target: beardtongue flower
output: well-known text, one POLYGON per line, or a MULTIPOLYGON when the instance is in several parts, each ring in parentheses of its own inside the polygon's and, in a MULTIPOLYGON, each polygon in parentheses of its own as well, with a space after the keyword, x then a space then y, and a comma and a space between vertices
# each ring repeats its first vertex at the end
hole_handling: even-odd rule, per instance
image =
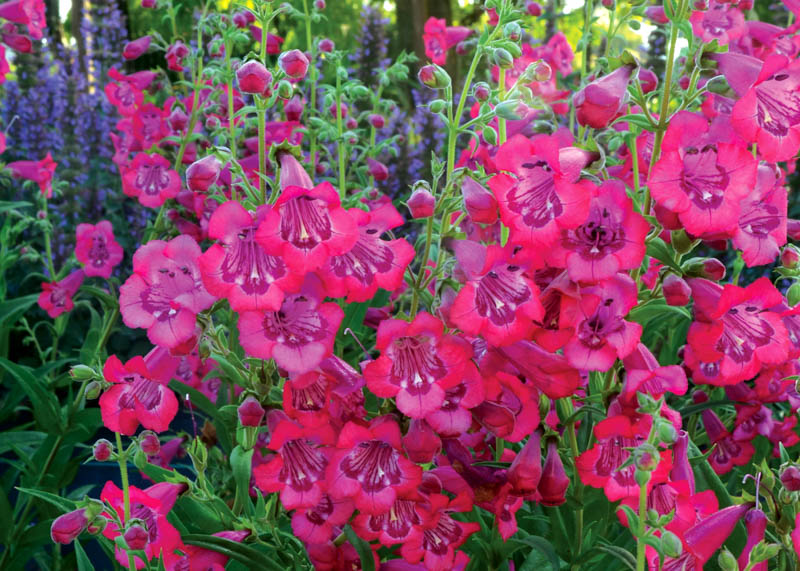
POLYGON ((273 358, 278 366, 292 373, 301 374, 312 370, 319 365, 321 361, 332 354, 335 335, 344 316, 343 310, 335 302, 321 303, 325 296, 323 285, 316 276, 310 275, 298 293, 285 296, 282 304, 278 310, 244 311, 240 313, 238 324, 241 344, 247 353, 255 357, 266 359, 273 358))
MULTIPOLYGON (((748 511, 744 517, 744 523, 747 534, 747 542, 738 559, 739 569, 744 569, 748 567, 749 559, 754 547, 764 539, 768 519, 766 515, 763 511, 756 507, 748 511)), ((768 567, 767 561, 762 561, 749 568, 753 571, 767 571, 768 567)))
POLYGON ((596 128, 605 128, 617 117, 627 101, 627 86, 631 75, 635 67, 631 65, 624 65, 607 75, 590 83, 574 95, 573 102, 576 112, 576 117, 580 125, 596 128))
POLYGON ((42 291, 38 298, 38 304, 42 309, 46 311, 51 318, 55 318, 64 313, 71 311, 74 306, 72 298, 77 292, 83 282, 85 275, 84 270, 76 270, 60 281, 52 283, 45 282, 41 283, 42 291))
POLYGON ((359 511, 368 514, 387 513, 396 499, 411 492, 421 483, 422 469, 401 454, 401 433, 396 421, 389 417, 377 417, 366 427, 348 421, 339 434, 336 449, 328 466, 326 480, 329 487, 328 492, 333 499, 351 498, 359 511))
POLYGON ((151 36, 147 35, 135 40, 128 42, 123 49, 123 57, 127 60, 134 60, 145 54, 149 48, 151 41, 151 36))
POLYGON ((482 185, 467 175, 463 180, 461 188, 464 205, 470 217, 474 222, 482 224, 492 224, 497 220, 498 214, 498 208, 497 201, 492 193, 482 185))
POLYGON ((76 232, 76 240, 75 255, 77 260, 84 265, 84 272, 86 276, 98 276, 108 279, 111 275, 113 268, 121 262, 124 252, 121 246, 116 242, 111 223, 104 220, 95 225, 83 223, 78 225, 76 232))
POLYGON ((343 254, 350 250, 358 239, 355 222, 340 205, 339 195, 330 183, 325 182, 311 189, 294 186, 284 187, 278 200, 267 214, 256 232, 256 240, 268 254, 281 257, 293 271, 303 274, 321 267, 330 256, 343 254))
POLYGON ((794 492, 800 491, 800 468, 796 465, 789 465, 780 472, 780 480, 783 486, 787 491, 794 492))
POLYGON ((563 504, 567 500, 565 495, 570 483, 559 454, 557 444, 555 440, 550 440, 547 445, 548 450, 537 488, 541 503, 546 506, 558 506, 563 504))
POLYGON ((75 540, 87 527, 88 521, 86 514, 86 508, 81 508, 62 515, 55 519, 51 525, 50 533, 53 542, 63 544, 68 544, 75 540))
POLYGON ((374 159, 368 157, 366 163, 367 161, 367 168, 369 175, 377 181, 383 181, 387 179, 389 175, 389 171, 385 164, 381 162, 374 159))
POLYGON ((134 357, 124 364, 114 354, 106 360, 103 370, 104 378, 113 385, 100 396, 99 403, 104 426, 110 430, 131 436, 140 424, 146 428, 158 432, 165 431, 177 413, 178 402, 173 392, 166 387, 166 382, 155 378, 148 367, 145 359, 140 356, 134 357))
POLYGON ((33 44, 29 36, 11 32, 12 33, 2 32, 2 41, 16 52, 23 53, 28 53, 32 52, 33 44))
POLYGON ((444 335, 444 325, 440 320, 425 312, 420 312, 411 323, 395 319, 382 321, 378 329, 376 347, 381 353, 377 360, 368 362, 363 368, 365 380, 370 391, 382 398, 395 398, 399 410, 414 419, 422 418, 438 409, 445 399, 445 391, 459 384, 466 367, 471 366, 472 347, 465 339, 451 335, 444 335))
POLYGON ((123 176, 123 190, 127 196, 137 197, 141 205, 153 208, 159 208, 167 199, 176 197, 181 187, 181 180, 177 172, 171 169, 169 161, 161 155, 157 154, 138 153, 134 158, 129 168, 125 169, 123 176))
POLYGON ((37 161, 17 161, 6 164, 6 168, 10 170, 13 177, 29 180, 36 182, 39 187, 42 194, 47 198, 52 198, 52 179, 56 169, 57 163, 52 158, 50 153, 48 152, 44 159, 37 161))
POLYGON ((329 495, 325 494, 316 506, 305 508, 298 508, 292 516, 292 530, 297 537, 308 544, 315 545, 323 544, 335 537, 336 530, 349 521, 354 510, 353 503, 349 499, 333 500, 329 495))
POLYGON ((426 55, 434 63, 438 65, 443 65, 446 63, 447 51, 471 35, 472 30, 465 27, 447 27, 445 20, 432 17, 426 21, 424 26, 423 39, 426 55))
POLYGON ((182 72, 184 64, 183 61, 186 56, 190 53, 188 48, 182 41, 178 40, 169 46, 166 52, 166 59, 168 63, 168 69, 172 71, 182 72))
POLYGON ((726 45, 742 36, 746 31, 745 18, 740 8, 730 3, 716 0, 710 0, 708 10, 693 10, 690 20, 694 34, 705 42, 717 41, 719 45, 726 45))
POLYGON ((265 413, 264 409, 259 402, 252 396, 246 399, 237 409, 237 414, 239 419, 239 423, 243 426, 250 427, 256 427, 260 425, 265 413))
POLYGON ((167 242, 155 239, 138 249, 133 258, 133 273, 120 288, 120 310, 125 324, 129 327, 147 328, 148 337, 153 344, 176 350, 195 336, 196 314, 210 307, 216 299, 203 287, 197 261, 201 254, 200 248, 191 236, 181 235, 167 242))
POLYGON ((752 507, 753 503, 751 502, 727 507, 702 520, 686 531, 683 538, 685 547, 697 560, 701 564, 707 562, 722 545, 731 533, 736 525, 752 507))
POLYGON ((187 168, 186 173, 187 186, 191 190, 197 192, 206 192, 211 186, 217 182, 221 171, 221 164, 214 154, 205 157, 194 162, 187 168))
POLYGON ((414 462, 420 464, 424 464, 432 462, 434 457, 441 451, 442 445, 441 439, 425 420, 411 419, 407 433, 402 439, 403 447, 409 459, 414 462))
POLYGON ((671 273, 664 278, 662 290, 667 304, 673 306, 684 306, 689 303, 691 294, 691 289, 686 281, 681 276, 671 273))
POLYGON ((508 480, 512 485, 514 491, 520 494, 529 494, 535 492, 539 485, 542 474, 541 443, 541 435, 540 431, 536 430, 530 436, 528 440, 521 450, 514 459, 508 471, 508 480))
POLYGON ((293 79, 302 79, 307 73, 309 62, 305 55, 299 50, 295 49, 281 54, 278 59, 278 64, 281 69, 287 76, 293 79))
POLYGON ((421 186, 414 190, 406 203, 413 218, 417 219, 422 218, 428 218, 433 215, 435 208, 435 199, 428 188, 421 186))
POLYGON ((4 3, 0 4, 0 18, 19 24, 27 26, 28 32, 32 38, 38 40, 43 38, 43 31, 47 26, 45 14, 45 3, 40 0, 11 0, 4 3))
POLYGON ((686 375, 681 366, 677 365, 660 366, 656 358, 644 344, 639 343, 635 350, 623 359, 623 364, 625 368, 625 379, 620 399, 637 406, 637 392, 645 393, 657 399, 667 392, 677 395, 682 395, 686 393, 688 386, 686 375))
POLYGON ((263 95, 270 86, 272 79, 272 75, 261 62, 254 60, 250 60, 242 65, 237 69, 236 74, 239 90, 244 93, 258 95, 263 95))
POLYGON ((605 181, 597 188, 591 201, 588 219, 575 229, 563 229, 560 238, 548 255, 548 260, 553 267, 566 267, 570 278, 577 282, 596 282, 613 277, 619 271, 638 267, 644 258, 645 250, 645 238, 650 227, 645 218, 633 210, 633 203, 626 193, 625 186, 621 181, 605 181))
POLYGON ((317 272, 325 284, 329 297, 347 297, 347 302, 362 302, 374 297, 379 288, 391 292, 395 291, 402 285, 404 273, 414 256, 414 247, 404 239, 382 240, 381 236, 387 231, 403 224, 403 219, 390 202, 369 212, 358 209, 348 211, 357 226, 358 238, 350 250, 343 254, 330 256, 317 272))
POLYGON ((543 318, 544 310, 539 299, 539 291, 535 284, 524 274, 529 265, 525 260, 514 257, 514 249, 510 246, 503 247, 496 245, 484 246, 478 243, 464 240, 454 244, 455 251, 459 266, 466 275, 466 283, 459 292, 450 310, 450 320, 468 335, 481 335, 493 346, 510 345, 527 337, 533 326, 533 321, 543 318))

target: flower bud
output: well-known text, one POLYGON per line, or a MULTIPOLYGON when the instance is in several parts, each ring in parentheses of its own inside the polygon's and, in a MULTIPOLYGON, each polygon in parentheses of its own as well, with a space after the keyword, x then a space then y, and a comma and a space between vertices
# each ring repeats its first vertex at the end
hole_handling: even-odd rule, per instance
POLYGON ((633 450, 633 454, 634 464, 639 471, 651 472, 657 468, 660 461, 660 455, 657 448, 653 445, 646 442, 641 444, 633 450))
POLYGON ((534 1, 528 0, 525 4, 525 8, 528 14, 532 16, 537 17, 542 14, 542 7, 539 3, 534 1))
POLYGON ((388 168, 381 162, 368 157, 366 161, 369 175, 373 177, 377 181, 383 181, 387 179, 389 175, 388 168))
POLYGON ((107 526, 108 520, 105 516, 101 515, 96 515, 93 519, 87 526, 87 531, 93 535, 97 535, 103 532, 107 526))
POLYGON ((290 82, 286 80, 280 80, 277 85, 277 93, 279 98, 286 100, 290 98, 294 92, 294 88, 290 82))
POLYGON ((705 87, 708 91, 715 94, 724 95, 728 93, 731 89, 730 85, 725 77, 721 75, 710 78, 706 83, 705 87))
POLYGON ((726 269, 724 264, 716 258, 709 258, 704 260, 702 264, 701 277, 716 281, 721 281, 726 276, 726 269))
POLYGON ((664 278, 663 285, 663 293, 667 304, 671 306, 684 306, 688 304, 691 298, 691 289, 687 282, 680 276, 670 273, 664 278))
POLYGON ((443 89, 449 86, 451 82, 450 78, 446 71, 437 65, 432 64, 421 67, 418 73, 418 78, 421 83, 426 86, 433 89, 443 89))
POLYGON ((413 218, 427 218, 433 215, 435 207, 435 200, 429 189, 420 187, 414 190, 407 202, 407 205, 413 218))
POLYGON ((250 60, 239 67, 236 72, 237 81, 241 92, 256 95, 263 95, 272 82, 272 75, 268 69, 260 62, 255 60, 250 60))
POLYGON ((288 77, 295 79, 302 79, 307 73, 309 62, 305 55, 299 50, 295 49, 281 54, 278 59, 278 65, 288 77))
POLYGON ((86 400, 93 400, 98 398, 102 392, 102 384, 96 381, 91 381, 87 386, 84 394, 86 400))
POLYGON ((469 176, 463 180, 461 189, 465 207, 468 213, 474 222, 484 224, 491 224, 495 222, 498 216, 497 212, 498 206, 495 196, 487 189, 469 176))
POLYGON ((373 114, 368 115, 368 120, 371 126, 376 129, 382 129, 385 125, 385 120, 383 116, 379 114, 373 114))
POLYGON ((86 528, 88 524, 85 507, 67 513, 60 516, 54 520, 51 526, 51 538, 55 543, 68 544, 75 540, 86 528))
POLYGON ((238 406, 237 413, 240 425, 247 427, 259 427, 264 417, 265 411, 257 399, 253 396, 249 396, 238 406))
MULTIPOLYGON (((124 536, 125 541, 129 549, 137 551, 145 549, 149 540, 149 536, 148 532, 144 526, 138 523, 134 523, 126 529, 124 536)), ((136 522, 140 520, 132 520, 136 522)))
POLYGON ((510 22, 504 26, 503 31, 503 35, 510 40, 515 42, 519 40, 522 32, 520 25, 516 22, 510 22))
POLYGON ((314 5, 317 10, 320 11, 324 10, 326 8, 326 4, 325 0, 315 0, 314 5))
POLYGON ((658 77, 653 71, 649 69, 641 68, 638 73, 638 77, 641 84, 642 90, 645 94, 652 92, 656 90, 658 85, 658 77))
POLYGON ((797 268, 800 263, 800 253, 797 248, 792 245, 786 245, 783 250, 780 257, 781 265, 788 269, 793 269, 797 268))
POLYGON ((167 119, 167 123, 172 130, 176 132, 180 132, 188 126, 189 116, 179 107, 175 107, 171 112, 167 119))
POLYGON ((552 68, 545 60, 540 60, 534 64, 533 75, 533 79, 538 82, 545 82, 550 80, 552 76, 552 68))
POLYGON ((537 490, 541 498, 541 503, 546 506, 557 506, 561 505, 566 501, 565 494, 569 486, 570 481, 566 474, 562 461, 558 453, 558 449, 555 440, 551 440, 548 444, 548 453, 542 471, 537 490))
POLYGON ((331 53, 335 49, 335 45, 333 41, 327 38, 323 38, 318 45, 320 51, 324 53, 331 53))
POLYGON ((796 492, 800 491, 800 468, 795 465, 791 465, 784 468, 780 473, 780 480, 785 489, 791 492, 796 492))
POLYGON ((739 571, 739 567, 735 557, 734 557, 732 553, 725 548, 720 551, 717 561, 719 566, 722 571, 739 571))
POLYGON ((627 102, 627 86, 633 69, 633 65, 624 65, 605 76, 592 82, 575 94, 573 100, 576 111, 576 117, 580 125, 596 128, 603 128, 608 126, 619 114, 623 107, 627 102))
POLYGON ((497 65, 502 69, 507 69, 512 67, 514 59, 511 53, 507 50, 503 48, 495 49, 492 55, 493 62, 497 65))
POLYGON ((156 433, 151 430, 143 430, 139 436, 139 445, 142 451, 148 456, 156 456, 160 451, 160 441, 156 433))
POLYGON ((513 485, 513 490, 521 494, 528 494, 533 493, 537 490, 542 474, 541 443, 541 436, 540 431, 536 430, 531 434, 526 444, 514 459, 508 471, 508 481, 513 485))
POLYGON ((657 427, 657 432, 660 442, 670 445, 675 443, 678 439, 678 432, 672 423, 664 419, 656 419, 657 427))
POLYGON ((497 142, 497 133, 492 126, 487 126, 482 130, 481 135, 485 142, 490 145, 494 146, 497 142))
MULTIPOLYGON (((348 106, 344 103, 340 103, 338 107, 339 112, 342 118, 348 117, 348 106)), ((332 117, 337 117, 337 106, 335 102, 329 106, 328 110, 332 117)))
POLYGON ((499 118, 509 120, 518 120, 522 117, 516 112, 519 106, 519 102, 515 100, 509 100, 499 103, 494 109, 495 113, 499 118))
MULTIPOLYGON (((796 282, 791 285, 787 291, 786 296, 787 302, 792 308, 800 302, 800 282, 796 282)), ((800 383, 800 381, 797 382, 800 383)))
POLYGON ((114 450, 112 443, 106 439, 98 439, 93 446, 93 458, 96 460, 101 462, 106 461, 110 458, 114 450))
POLYGON ((438 452, 441 450, 442 444, 441 440, 426 421, 421 419, 412 419, 407 433, 402 440, 403 446, 410 460, 419 464, 423 464, 430 463, 438 452))
POLYGON ((301 119, 304 109, 304 102, 298 95, 292 96, 292 98, 285 102, 283 106, 287 121, 298 121, 301 119))
POLYGON ((124 46, 122 57, 127 60, 134 60, 140 57, 147 52, 151 42, 151 37, 148 35, 129 42, 124 46))
POLYGON ((194 192, 206 192, 211 186, 217 182, 221 171, 221 164, 215 155, 206 155, 208 156, 194 162, 187 168, 186 173, 187 187, 194 192))
POLYGON ((672 558, 678 558, 681 554, 683 550, 682 544, 678 536, 674 533, 668 530, 663 530, 661 537, 661 545, 665 556, 672 558))
POLYGON ((478 82, 473 88, 473 94, 476 100, 480 102, 484 102, 488 100, 491 94, 490 88, 488 84, 484 82, 478 82))
POLYGON ((77 380, 85 380, 93 378, 97 376, 97 374, 95 370, 85 365, 77 365, 72 367, 70 371, 70 375, 77 380))
POLYGON ((436 114, 441 113, 445 110, 447 104, 444 100, 440 99, 436 99, 427 104, 431 112, 436 114))
POLYGON ((141 0, 141 7, 144 8, 155 8, 156 6, 156 0, 141 0))

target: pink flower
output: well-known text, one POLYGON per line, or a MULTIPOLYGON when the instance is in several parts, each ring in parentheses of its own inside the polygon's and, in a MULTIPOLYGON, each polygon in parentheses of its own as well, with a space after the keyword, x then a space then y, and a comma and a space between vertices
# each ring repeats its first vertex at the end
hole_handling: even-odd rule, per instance
POLYGON ((709 0, 708 9, 703 11, 697 10, 693 11, 690 20, 694 34, 704 42, 709 43, 714 40, 724 46, 742 36, 746 32, 744 15, 738 7, 730 3, 717 0, 709 0))
POLYGON ((190 53, 188 48, 182 41, 178 40, 171 45, 170 45, 165 54, 169 70, 178 72, 182 72, 184 64, 183 61, 186 56, 190 53))
POLYGON ((429 190, 423 187, 419 187, 413 191, 406 204, 413 218, 417 219, 422 218, 429 218, 434 214, 435 206, 435 199, 429 190))
POLYGON ((740 213, 737 228, 732 238, 733 245, 742 251, 742 257, 748 267, 771 263, 778 255, 780 246, 786 243, 787 209, 787 189, 777 178, 774 169, 763 163, 758 166, 755 186, 749 195, 740 202, 740 213))
POLYGON ((43 31, 47 26, 45 14, 45 4, 43 0, 10 0, 0 5, 0 18, 19 24, 26 25, 29 33, 32 38, 37 40, 43 38, 43 31))
POLYGON ((45 282, 41 283, 42 291, 38 299, 38 303, 41 308, 46 311, 51 318, 55 318, 63 313, 71 311, 74 306, 72 298, 77 292, 83 282, 85 275, 84 270, 75 270, 59 282, 49 283, 45 282))
POLYGON ((53 542, 63 544, 68 544, 75 540, 87 528, 88 522, 85 508, 81 508, 62 515, 55 519, 51 525, 50 533, 53 542))
POLYGON ((44 159, 37 161, 17 161, 9 163, 6 166, 11 172, 14 178, 21 178, 33 181, 37 183, 42 194, 48 198, 52 198, 52 179, 56 169, 57 163, 52 158, 50 153, 48 152, 44 159))
POLYGON ((285 296, 279 310, 244 311, 240 313, 238 324, 241 344, 248 354, 264 359, 273 358, 278 365, 291 373, 305 373, 317 367, 321 361, 332 354, 335 335, 344 316, 343 310, 335 302, 321 303, 325 296, 323 284, 311 275, 298 293, 285 296))
POLYGON ((186 170, 186 179, 188 188, 195 192, 204 192, 208 191, 210 187, 216 183, 219 178, 222 166, 216 156, 212 154, 192 163, 186 170))
POLYGON ((434 63, 438 65, 443 65, 446 63, 447 51, 471 35, 472 30, 465 27, 447 27, 445 20, 432 17, 425 22, 423 36, 423 40, 425 47, 425 54, 434 63))
POLYGON ((147 35, 129 42, 124 46, 123 57, 127 60, 134 60, 140 57, 146 53, 151 43, 151 37, 147 35))
POLYGON ((120 309, 125 325, 134 328, 139 327, 148 329, 148 337, 153 344, 175 350, 195 336, 196 314, 211 306, 216 299, 203 288, 197 261, 201 254, 200 248, 190 236, 181 235, 168 242, 154 240, 139 248, 133 258, 133 273, 120 289, 120 309))
POLYGON ((134 158, 129 168, 125 169, 123 176, 123 189, 126 195, 136 197, 142 205, 153 208, 159 208, 167 199, 176 197, 181 188, 181 182, 178 173, 171 169, 169 161, 161 155, 157 154, 138 153, 134 158))
POLYGON ((239 67, 236 72, 237 81, 240 89, 243 93, 263 95, 270 86, 272 79, 272 75, 263 64, 255 60, 250 60, 239 67))
POLYGON ((634 67, 626 65, 618 68, 609 74, 588 84, 574 95, 573 101, 576 111, 576 119, 582 125, 600 129, 608 126, 618 115, 627 101, 627 86, 634 67))
POLYGON ((461 187, 464 205, 470 217, 474 222, 482 224, 492 224, 497 220, 498 214, 498 208, 497 201, 492 193, 482 185, 469 176, 465 177, 461 187))
POLYGON ((295 49, 281 54, 278 59, 278 65, 289 78, 296 79, 300 79, 304 78, 308 70, 309 62, 305 55, 299 50, 295 49))
POLYGON ((113 354, 107 360, 103 369, 104 378, 113 385, 100 397, 99 403, 104 426, 110 430, 127 435, 133 435, 140 423, 144 428, 158 432, 162 432, 168 429, 170 423, 177 413, 178 402, 173 392, 167 388, 165 381, 155 379, 148 367, 144 358, 140 356, 134 357, 124 364, 113 354))
POLYGON ((86 276, 98 276, 107 279, 111 276, 113 268, 121 262, 124 253, 122 247, 116 242, 110 222, 104 220, 95 225, 83 223, 78 225, 76 233, 76 242, 75 255, 78 261, 84 265, 84 272, 86 276))
POLYGON ((326 493, 315 506, 299 508, 293 513, 291 523, 293 533, 302 541, 308 544, 323 544, 332 540, 340 528, 348 522, 354 510, 352 501, 348 499, 334 500, 326 493))

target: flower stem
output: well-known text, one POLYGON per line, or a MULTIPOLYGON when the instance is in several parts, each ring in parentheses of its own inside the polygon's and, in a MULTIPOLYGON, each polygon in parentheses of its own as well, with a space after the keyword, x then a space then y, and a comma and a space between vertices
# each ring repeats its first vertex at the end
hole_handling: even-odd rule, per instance
POLYGON ((227 77, 227 93, 228 115, 228 121, 229 139, 228 143, 230 150, 232 159, 236 160, 237 156, 236 141, 236 136, 234 122, 234 109, 233 86, 233 79, 234 75, 231 63, 231 58, 232 42, 226 38, 225 47, 225 54, 227 77))
POLYGON ((646 529, 647 493, 647 483, 640 486, 639 495, 639 501, 638 512, 639 518, 637 534, 637 560, 636 571, 645 571, 646 561, 646 544, 644 540, 646 529))
MULTIPOLYGON (((576 543, 575 554, 576 559, 580 554, 582 545, 583 537, 584 509, 583 511, 583 484, 577 474, 577 468, 575 471, 575 498, 578 504, 575 520, 576 535, 575 539, 576 543)), ((568 435, 569 441, 573 457, 573 461, 576 461, 580 453, 577 441, 575 423, 574 421, 569 424, 568 435)))
MULTIPOLYGON (((131 514, 130 497, 130 492, 127 467, 127 453, 123 451, 121 433, 115 432, 116 443, 117 447, 117 457, 120 470, 123 495, 124 520, 122 524, 126 524, 130 519, 131 514)), ((135 570, 136 568, 134 557, 132 553, 128 552, 128 570, 135 570)), ((119 531, 124 534, 124 528, 119 531)))
POLYGON ((341 105, 341 79, 337 64, 336 77, 336 114, 337 136, 338 172, 340 198, 344 199, 347 191, 346 186, 345 144, 344 139, 344 130, 341 105))
MULTIPOLYGON (((501 146, 505 142, 507 137, 506 128, 506 120, 502 118, 498 118, 498 142, 501 146)), ((502 102, 506 92, 506 76, 504 68, 499 68, 499 97, 502 102)))
POLYGON ((258 131, 258 140, 259 190, 262 205, 267 202, 266 178, 266 109, 264 103, 258 95, 256 103, 257 105, 258 131))
MULTIPOLYGON (((305 16, 305 27, 307 43, 307 51, 312 57, 312 65, 309 66, 310 80, 310 107, 308 111, 308 116, 316 112, 317 73, 316 60, 313 43, 313 37, 311 31, 311 20, 308 5, 308 0, 303 0, 303 8, 305 16)), ((317 142, 316 131, 312 129, 308 132, 310 147, 310 173, 313 179, 316 167, 317 142)))
POLYGON ((427 221, 426 228, 426 239, 421 264, 413 290, 410 314, 411 320, 415 317, 418 311, 419 297, 426 267, 431 247, 434 221, 433 216, 430 216, 427 221))

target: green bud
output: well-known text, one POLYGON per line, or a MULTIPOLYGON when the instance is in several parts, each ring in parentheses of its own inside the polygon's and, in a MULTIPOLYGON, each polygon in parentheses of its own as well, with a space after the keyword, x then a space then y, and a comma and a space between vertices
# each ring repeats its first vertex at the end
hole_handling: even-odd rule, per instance
POLYGON ((658 438, 665 444, 672 444, 676 442, 678 437, 677 431, 671 422, 659 418, 656 421, 658 438))
POLYGON ((371 93, 369 89, 362 85, 356 85, 351 90, 352 97, 356 99, 360 99, 369 97, 371 93))
POLYGON ((662 550, 664 555, 671 558, 679 558, 683 550, 682 543, 678 536, 672 532, 667 530, 662 531, 661 540, 662 550))
POLYGON ((644 442, 637 447, 633 452, 634 464, 638 470, 651 472, 657 468, 660 461, 660 455, 658 450, 654 445, 644 442))
POLYGON ((494 49, 492 56, 492 61, 502 69, 507 69, 513 67, 513 57, 511 53, 506 49, 502 48, 494 49))
POLYGON ((736 559, 733 554, 729 551, 727 549, 723 548, 718 556, 717 561, 719 566, 722 571, 739 571, 739 567, 736 559))
POLYGON ((98 398, 102 392, 102 384, 97 381, 92 381, 86 386, 85 393, 85 400, 93 400, 98 398))
POLYGON ((645 486, 649 483, 650 479, 650 472, 637 469, 635 472, 634 477, 637 485, 641 486, 645 486))
POLYGON ((767 543, 763 540, 752 549, 750 556, 750 561, 753 562, 758 563, 770 560, 776 556, 780 550, 780 545, 772 543, 767 543))
POLYGON ((277 89, 277 93, 279 97, 283 99, 287 99, 291 98, 294 88, 290 82, 286 80, 281 80, 278 84, 277 89))
POLYGON ((105 505, 101 501, 91 498, 87 498, 83 506, 86 510, 85 514, 88 520, 93 519, 100 514, 105 510, 105 505))
POLYGON ((106 527, 108 522, 107 518, 101 515, 97 515, 87 526, 87 530, 90 534, 94 535, 98 535, 103 532, 106 527))
POLYGON ((80 364, 82 365, 77 365, 71 368, 70 374, 74 379, 79 380, 85 380, 94 378, 99 376, 96 371, 92 368, 88 366, 80 364))
POLYGON ((674 249, 681 254, 686 254, 692 250, 693 241, 683 229, 671 231, 671 237, 670 241, 674 249))
POLYGON ((515 42, 520 39, 522 31, 520 25, 516 22, 510 22, 504 26, 503 31, 503 36, 515 42))
POLYGON ((519 105, 519 102, 515 100, 510 100, 508 101, 504 101, 498 104, 495 108, 495 114, 500 118, 508 120, 518 120, 522 117, 515 111, 519 105))
POLYGON ((730 91, 730 86, 727 80, 724 76, 720 75, 711 78, 705 85, 707 90, 712 93, 723 95, 730 91))
POLYGON ((493 127, 487 125, 482 131, 482 136, 486 143, 493 146, 497 144, 497 134, 493 127))
POLYGON ((653 397, 646 393, 641 392, 637 392, 637 398, 639 406, 638 412, 652 415, 658 413, 660 409, 660 402, 655 400, 653 397))
POLYGON ((788 290, 786 295, 789 305, 793 307, 800 301, 800 282, 795 282, 788 290))
POLYGON ((437 99, 430 102, 428 106, 431 112, 436 113, 440 113, 445 110, 447 103, 441 99, 437 99))
POLYGON ((346 68, 339 66, 341 67, 337 67, 336 74, 337 72, 338 78, 342 81, 346 81, 348 78, 348 72, 346 68))

